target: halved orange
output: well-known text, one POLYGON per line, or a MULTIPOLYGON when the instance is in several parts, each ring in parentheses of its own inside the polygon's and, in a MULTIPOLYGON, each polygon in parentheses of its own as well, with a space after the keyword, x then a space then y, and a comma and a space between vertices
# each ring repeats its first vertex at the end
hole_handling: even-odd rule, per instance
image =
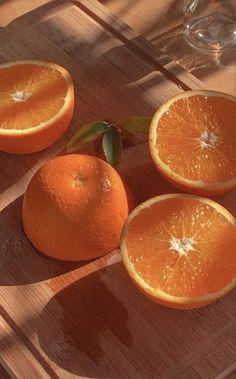
POLYGON ((136 286, 145 294, 155 302, 174 308, 188 309, 201 307, 218 299, 234 288, 236 284, 236 219, 224 207, 209 199, 197 196, 185 194, 169 194, 155 197, 143 203, 131 212, 123 229, 121 237, 121 249, 123 261, 130 277, 136 286))
POLYGON ((119 246, 121 230, 128 215, 129 209, 133 209, 133 201, 132 196, 117 171, 110 165, 102 160, 90 155, 74 154, 69 154, 64 156, 59 156, 49 161, 40 168, 31 180, 24 196, 22 215, 25 233, 36 248, 49 257, 70 261, 94 259, 110 252, 119 246))
POLYGON ((150 125, 149 138, 149 145, 152 158, 159 171, 175 186, 188 192, 206 195, 214 195, 226 192, 236 187, 236 98, 226 94, 214 91, 202 90, 195 90, 191 91, 187 91, 176 96, 163 105, 155 114, 150 125))
POLYGON ((66 69, 54 63, 39 61, 22 61, 12 62, 0 65, 0 151, 19 154, 31 153, 42 150, 57 140, 65 131, 69 125, 73 114, 74 106, 74 94, 73 83, 70 75, 66 69))

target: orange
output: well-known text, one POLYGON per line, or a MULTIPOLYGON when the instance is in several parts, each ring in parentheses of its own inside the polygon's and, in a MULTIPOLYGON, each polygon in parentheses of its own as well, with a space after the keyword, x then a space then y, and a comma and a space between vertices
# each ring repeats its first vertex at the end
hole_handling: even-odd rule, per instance
POLYGON ((236 283, 236 220, 227 210, 217 203, 209 199, 187 194, 171 194, 158 196, 143 203, 131 212, 124 227, 121 238, 121 250, 124 264, 134 284, 145 294, 155 302, 174 308, 187 309, 201 307, 218 299, 235 287, 236 283))
POLYGON ((33 177, 25 193, 23 204, 23 224, 25 232, 32 244, 42 253, 50 257, 70 261, 92 259, 103 255, 117 248, 119 244, 121 231, 129 211, 129 206, 132 207, 132 201, 127 192, 120 176, 114 168, 104 161, 93 156, 72 154, 74 155, 59 156, 47 162, 33 177))
POLYGON ((11 153, 20 154, 32 153, 44 149, 57 140, 65 131, 69 125, 72 117, 74 106, 74 92, 72 80, 70 75, 66 69, 54 63, 38 61, 18 61, 0 65, 0 151, 11 153))
POLYGON ((152 120, 149 131, 149 143, 151 155, 154 162, 159 171, 176 187, 192 193, 207 195, 214 195, 224 193, 236 187, 236 98, 232 96, 214 91, 202 90, 195 91, 187 91, 176 96, 163 105, 155 114, 152 120))

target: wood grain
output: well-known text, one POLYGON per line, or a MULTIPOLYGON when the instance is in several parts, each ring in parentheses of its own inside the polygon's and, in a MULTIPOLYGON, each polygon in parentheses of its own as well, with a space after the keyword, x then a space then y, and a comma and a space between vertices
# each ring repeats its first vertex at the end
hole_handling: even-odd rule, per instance
MULTIPOLYGON (((16 378, 26 378, 24 379, 36 378, 34 379, 43 378, 48 379, 52 376, 48 375, 50 374, 54 375, 54 371, 49 368, 51 367, 45 367, 49 371, 44 370, 40 363, 40 359, 37 359, 41 356, 34 355, 34 349, 28 349, 25 344, 23 340, 17 335, 16 330, 12 331, 12 325, 9 325, 6 320, 8 320, 11 318, 5 314, 4 310, 0 309, 2 316, 0 316, 0 327, 1 335, 0 346, 1 360, 4 364, 10 376, 16 378), (22 362, 26 363, 26 367, 23 367, 22 362)), ((4 379, 0 369, 1 379, 4 379)), ((5 379, 9 378, 9 376, 6 376, 5 379)))
MULTIPOLYGON (((33 173, 50 157, 63 152, 65 142, 78 127, 89 121, 108 118, 119 121, 128 115, 150 115, 167 99, 180 91, 177 83, 143 57, 143 51, 148 54, 145 46, 141 50, 141 39, 135 46, 142 51, 137 53, 126 41, 129 35, 133 41, 132 31, 122 30, 123 24, 112 22, 113 16, 94 1, 81 1, 82 7, 70 2, 61 8, 54 4, 51 8, 41 9, 18 20, 16 30, 21 30, 20 34, 12 33, 10 40, 5 44, 8 30, 0 32, 0 62, 11 60, 32 58, 52 60, 65 66, 72 74, 76 88, 76 105, 74 118, 69 130, 61 140, 43 152, 26 156, 0 155, 0 297, 1 301, 0 338, 0 359, 13 377, 22 378, 118 378, 161 378, 212 379, 220 375, 224 378, 233 372, 236 353, 236 323, 235 290, 216 303, 199 310, 182 312, 168 309, 152 303, 137 291, 130 282, 123 268, 118 251, 89 263, 68 263, 51 260, 40 255, 27 240, 22 229, 21 214, 22 196, 33 173)), ((137 204, 146 199, 158 194, 177 191, 158 174, 151 161, 146 143, 138 144, 125 150, 118 168, 132 190, 137 204)), ((236 191, 217 199, 235 214, 236 191)))
MULTIPOLYGON (((206 54, 191 47, 184 41, 182 30, 183 14, 182 10, 183 6, 183 0, 160 0, 155 2, 148 0, 100 0, 101 3, 119 19, 123 21, 138 33, 146 38, 146 46, 148 40, 152 45, 152 50, 161 58, 161 62, 170 62, 170 58, 184 68, 179 75, 180 79, 183 74, 186 80, 195 80, 196 85, 199 86, 199 79, 204 82, 206 87, 236 95, 236 52, 232 50, 217 54, 206 54), (193 75, 186 78, 185 70, 190 71, 193 75)), ((60 0, 10 0, 6 1, 2 0, 0 3, 0 26, 4 26, 11 22, 16 18, 30 11, 47 3, 59 3, 60 0)), ((144 46, 144 39, 142 43, 144 46)))
POLYGON ((207 54, 191 47, 183 38, 183 0, 161 0, 157 1, 145 0, 100 0, 104 5, 130 26, 137 32, 144 36, 153 46, 162 51, 163 56, 168 56, 186 70, 205 83, 209 88, 229 93, 236 96, 236 49, 230 49, 218 54, 207 54))
MULTIPOLYGON (((149 64, 159 71, 160 71, 169 79, 176 83, 180 89, 198 88, 205 87, 197 78, 190 74, 186 74, 185 70, 171 61, 170 58, 165 55, 158 49, 153 47, 152 44, 147 41, 115 15, 110 13, 108 9, 96 1, 84 0, 74 0, 73 3, 78 7, 91 16, 107 29, 117 36, 121 41, 125 43, 127 47, 149 64)), ((56 12, 67 5, 67 1, 59 0, 50 0, 45 6, 37 8, 31 12, 27 13, 27 18, 23 16, 11 23, 1 36, 1 42, 9 43, 10 39, 26 30, 30 29, 33 23, 45 20, 47 18, 49 18, 56 12)))
POLYGON ((32 10, 49 2, 51 0, 26 0, 28 1, 22 0, 0 0, 0 26, 3 27, 7 25, 11 22, 16 18, 32 10))
POLYGON ((8 371, 4 370, 4 369, 0 364, 0 378, 3 379, 10 379, 10 377, 7 372, 8 371))

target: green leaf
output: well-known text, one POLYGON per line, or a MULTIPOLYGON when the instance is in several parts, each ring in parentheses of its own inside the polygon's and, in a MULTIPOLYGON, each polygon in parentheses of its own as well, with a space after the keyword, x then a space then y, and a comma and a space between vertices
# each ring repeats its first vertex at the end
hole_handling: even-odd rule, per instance
POLYGON ((104 133, 102 141, 102 145, 103 149, 107 162, 114 166, 117 164, 120 158, 122 150, 122 142, 120 133, 117 128, 113 127, 111 127, 108 131, 104 133))
POLYGON ((132 133, 148 133, 150 123, 152 118, 150 117, 144 117, 134 116, 124 120, 121 125, 122 128, 132 133))
POLYGON ((102 134, 108 130, 111 126, 110 124, 104 121, 101 121, 97 122, 93 122, 84 126, 77 131, 72 137, 67 144, 67 148, 70 152, 74 151, 78 149, 83 145, 93 141, 97 138, 102 134))

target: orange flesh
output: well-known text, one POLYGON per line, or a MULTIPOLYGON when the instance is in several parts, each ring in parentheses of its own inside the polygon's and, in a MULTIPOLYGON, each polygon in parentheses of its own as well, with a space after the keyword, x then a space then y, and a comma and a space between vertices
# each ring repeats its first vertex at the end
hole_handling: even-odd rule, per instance
POLYGON ((48 66, 32 64, 20 64, 11 67, 1 68, 0 83, 0 129, 17 129, 19 130, 31 128, 37 126, 41 123, 49 120, 54 117, 63 106, 68 87, 65 79, 60 72, 48 66), (26 101, 15 102, 12 96, 18 92, 22 92, 30 95, 26 101))
POLYGON ((172 171, 187 179, 194 180, 200 180, 204 182, 211 183, 221 182, 235 178, 236 174, 236 103, 225 98, 221 97, 211 96, 207 97, 198 95, 178 100, 171 105, 168 111, 163 114, 158 124, 157 147, 160 158, 172 171), (204 132, 207 143, 201 144, 201 135, 204 140, 204 132), (213 136, 214 142, 208 139, 209 136, 213 136))
POLYGON ((130 222, 126 242, 127 252, 129 259, 132 263, 136 272, 148 284, 153 288, 160 289, 173 296, 190 297, 196 297, 219 291, 232 281, 236 273, 236 233, 235 226, 213 207, 205 203, 192 199, 168 199, 141 210, 137 217, 130 222), (173 238, 178 239, 182 242, 184 238, 193 240, 192 246, 194 250, 189 251, 182 254, 173 247, 173 238))

